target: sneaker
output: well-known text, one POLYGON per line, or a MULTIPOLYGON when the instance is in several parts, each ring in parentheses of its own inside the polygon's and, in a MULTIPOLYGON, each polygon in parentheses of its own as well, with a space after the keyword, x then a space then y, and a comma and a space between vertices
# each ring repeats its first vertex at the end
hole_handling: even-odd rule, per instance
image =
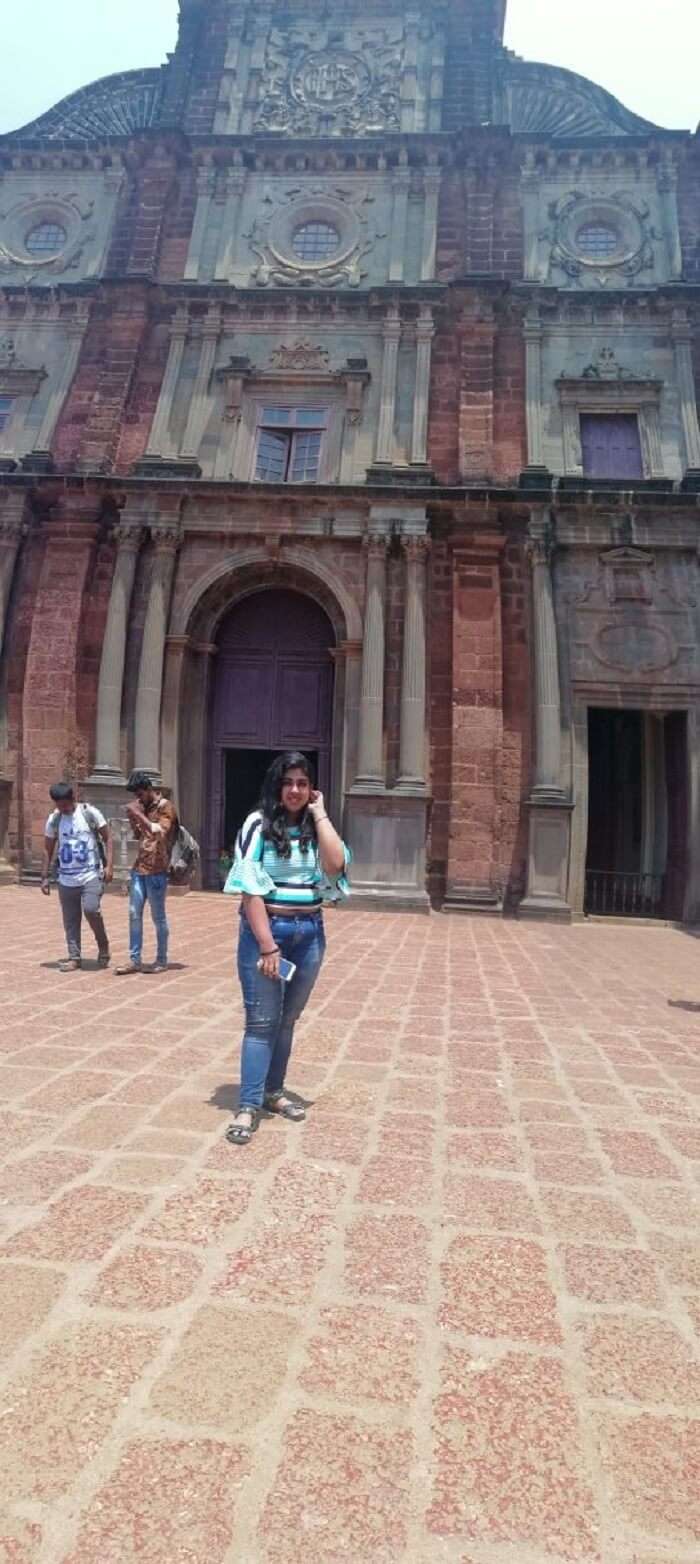
POLYGON ((98 968, 103 969, 107 968, 110 964, 111 956, 109 950, 105 952, 98 952, 97 963, 98 968))
POLYGON ((128 975, 141 973, 142 969, 141 966, 132 963, 129 963, 119 966, 115 970, 115 975, 128 975))
POLYGON ((58 962, 58 970, 63 973, 67 973, 81 969, 81 959, 69 958, 58 962))
POLYGON ((167 972, 168 968, 168 963, 160 963, 156 961, 146 969, 151 974, 167 972))

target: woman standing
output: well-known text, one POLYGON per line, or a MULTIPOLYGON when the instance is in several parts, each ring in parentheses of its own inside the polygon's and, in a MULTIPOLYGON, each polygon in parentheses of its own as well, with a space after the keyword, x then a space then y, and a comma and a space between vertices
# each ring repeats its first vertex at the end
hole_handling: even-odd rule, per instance
POLYGON ((264 779, 260 809, 247 818, 237 837, 234 862, 224 890, 229 894, 242 893, 238 966, 246 1017, 242 1046, 240 1108, 226 1136, 235 1145, 247 1144, 256 1128, 262 1107, 291 1120, 303 1120, 306 1111, 283 1092, 292 1045, 294 1026, 306 1006, 322 964, 326 946, 321 904, 334 885, 346 891, 343 876, 351 856, 328 818, 322 793, 314 789, 310 763, 302 753, 292 750, 275 759, 264 779), (279 978, 280 958, 292 962, 297 969, 288 983, 279 978))

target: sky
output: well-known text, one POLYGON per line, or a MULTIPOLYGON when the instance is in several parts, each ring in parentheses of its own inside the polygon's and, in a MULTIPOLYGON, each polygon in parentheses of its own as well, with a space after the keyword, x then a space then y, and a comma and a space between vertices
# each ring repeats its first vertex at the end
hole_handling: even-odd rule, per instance
MULTIPOLYGON (((599 82, 636 113, 668 128, 695 129, 700 119, 700 0, 579 0, 508 0, 507 46, 522 56, 568 67, 599 82)), ((73 91, 97 78, 118 71, 160 64, 176 42, 178 0, 33 0, 12 6, 12 22, 3 28, 0 62, 0 132, 21 127, 73 91)))

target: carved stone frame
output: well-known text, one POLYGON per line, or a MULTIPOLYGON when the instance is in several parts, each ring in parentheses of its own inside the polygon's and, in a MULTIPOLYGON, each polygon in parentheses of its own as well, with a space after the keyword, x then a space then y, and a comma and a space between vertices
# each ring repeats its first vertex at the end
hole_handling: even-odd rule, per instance
POLYGON ((246 481, 254 482, 257 438, 262 408, 267 405, 298 407, 323 406, 326 411, 326 425, 322 442, 317 483, 337 481, 340 467, 344 408, 340 389, 331 376, 261 373, 256 375, 243 393, 241 422, 236 453, 237 476, 246 481))
POLYGON ((659 380, 615 380, 561 377, 556 383, 562 417, 563 471, 566 476, 583 477, 580 423, 580 414, 635 414, 638 418, 642 458, 643 474, 646 479, 665 477, 660 420, 660 404, 663 382, 659 380))
POLYGON ((24 454, 24 446, 20 447, 20 436, 31 401, 46 378, 47 372, 43 367, 35 369, 19 365, 11 364, 5 367, 0 366, 0 396, 11 398, 13 403, 7 423, 0 433, 0 459, 15 458, 24 454))

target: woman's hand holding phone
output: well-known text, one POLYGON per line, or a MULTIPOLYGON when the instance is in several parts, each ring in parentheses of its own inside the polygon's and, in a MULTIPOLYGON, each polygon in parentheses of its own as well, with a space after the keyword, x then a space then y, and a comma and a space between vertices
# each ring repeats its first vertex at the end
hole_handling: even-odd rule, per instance
POLYGON ((279 973, 280 951, 277 949, 266 954, 262 954, 258 966, 263 975, 271 979, 279 979, 279 973))

